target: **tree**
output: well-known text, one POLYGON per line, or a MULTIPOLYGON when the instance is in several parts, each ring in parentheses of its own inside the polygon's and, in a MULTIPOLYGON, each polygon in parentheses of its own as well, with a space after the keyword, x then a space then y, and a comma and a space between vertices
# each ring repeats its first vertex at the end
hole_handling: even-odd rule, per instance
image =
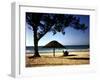
POLYGON ((33 30, 34 36, 33 34, 34 40, 34 56, 32 57, 40 57, 38 50, 38 42, 47 32, 52 31, 54 36, 57 32, 62 32, 62 34, 66 34, 65 33, 64 29, 67 27, 72 27, 78 30, 83 30, 83 31, 87 29, 87 26, 85 24, 81 24, 80 22, 80 18, 74 15, 62 14, 55 14, 41 13, 35 13, 27 12, 26 15, 26 22, 32 27, 31 29, 33 30))

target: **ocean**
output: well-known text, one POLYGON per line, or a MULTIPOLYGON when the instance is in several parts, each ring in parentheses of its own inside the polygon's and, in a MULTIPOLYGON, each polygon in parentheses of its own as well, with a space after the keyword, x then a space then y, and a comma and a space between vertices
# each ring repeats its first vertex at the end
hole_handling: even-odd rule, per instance
MULTIPOLYGON (((70 52, 83 51, 89 51, 89 45, 69 45, 65 46, 65 48, 55 48, 55 52, 60 52, 68 50, 66 51, 70 52)), ((53 52, 53 48, 43 48, 43 46, 40 46, 38 47, 39 53, 52 53, 53 52)), ((26 46, 26 53, 33 53, 34 51, 34 46, 26 46)))

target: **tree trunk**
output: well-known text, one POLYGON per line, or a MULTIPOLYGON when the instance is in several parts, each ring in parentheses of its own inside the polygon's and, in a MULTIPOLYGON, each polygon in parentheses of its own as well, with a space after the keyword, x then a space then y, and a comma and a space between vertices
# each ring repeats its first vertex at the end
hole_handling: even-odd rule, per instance
POLYGON ((40 57, 38 50, 38 45, 37 32, 37 28, 35 26, 34 31, 34 53, 33 57, 40 57))

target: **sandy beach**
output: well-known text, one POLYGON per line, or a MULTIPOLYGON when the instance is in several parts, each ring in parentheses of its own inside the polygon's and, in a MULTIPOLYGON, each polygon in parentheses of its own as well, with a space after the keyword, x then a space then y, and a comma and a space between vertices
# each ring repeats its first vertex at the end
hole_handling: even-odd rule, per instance
POLYGON ((29 58, 34 55, 30 53, 31 54, 27 53, 29 54, 26 53, 26 67, 31 67, 40 66, 44 66, 59 65, 76 65, 89 64, 90 60, 89 56, 89 52, 69 52, 69 55, 67 56, 63 56, 62 57, 63 53, 56 53, 56 55, 57 56, 53 57, 53 53, 40 53, 41 57, 35 58, 29 58))

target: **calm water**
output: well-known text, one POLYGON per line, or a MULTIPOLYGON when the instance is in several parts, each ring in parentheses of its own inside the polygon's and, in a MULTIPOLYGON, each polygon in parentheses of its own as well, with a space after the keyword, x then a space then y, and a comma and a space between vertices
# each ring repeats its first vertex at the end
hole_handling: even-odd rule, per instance
MULTIPOLYGON (((65 51, 66 50, 70 52, 77 51, 89 51, 89 46, 87 45, 72 45, 68 46, 65 46, 65 48, 55 48, 55 52, 62 52, 64 50, 65 51)), ((43 48, 43 46, 39 46, 38 48, 40 53, 52 53, 53 52, 53 48, 43 48)), ((30 53, 34 52, 34 47, 32 46, 27 46, 26 48, 26 52, 30 53)))

